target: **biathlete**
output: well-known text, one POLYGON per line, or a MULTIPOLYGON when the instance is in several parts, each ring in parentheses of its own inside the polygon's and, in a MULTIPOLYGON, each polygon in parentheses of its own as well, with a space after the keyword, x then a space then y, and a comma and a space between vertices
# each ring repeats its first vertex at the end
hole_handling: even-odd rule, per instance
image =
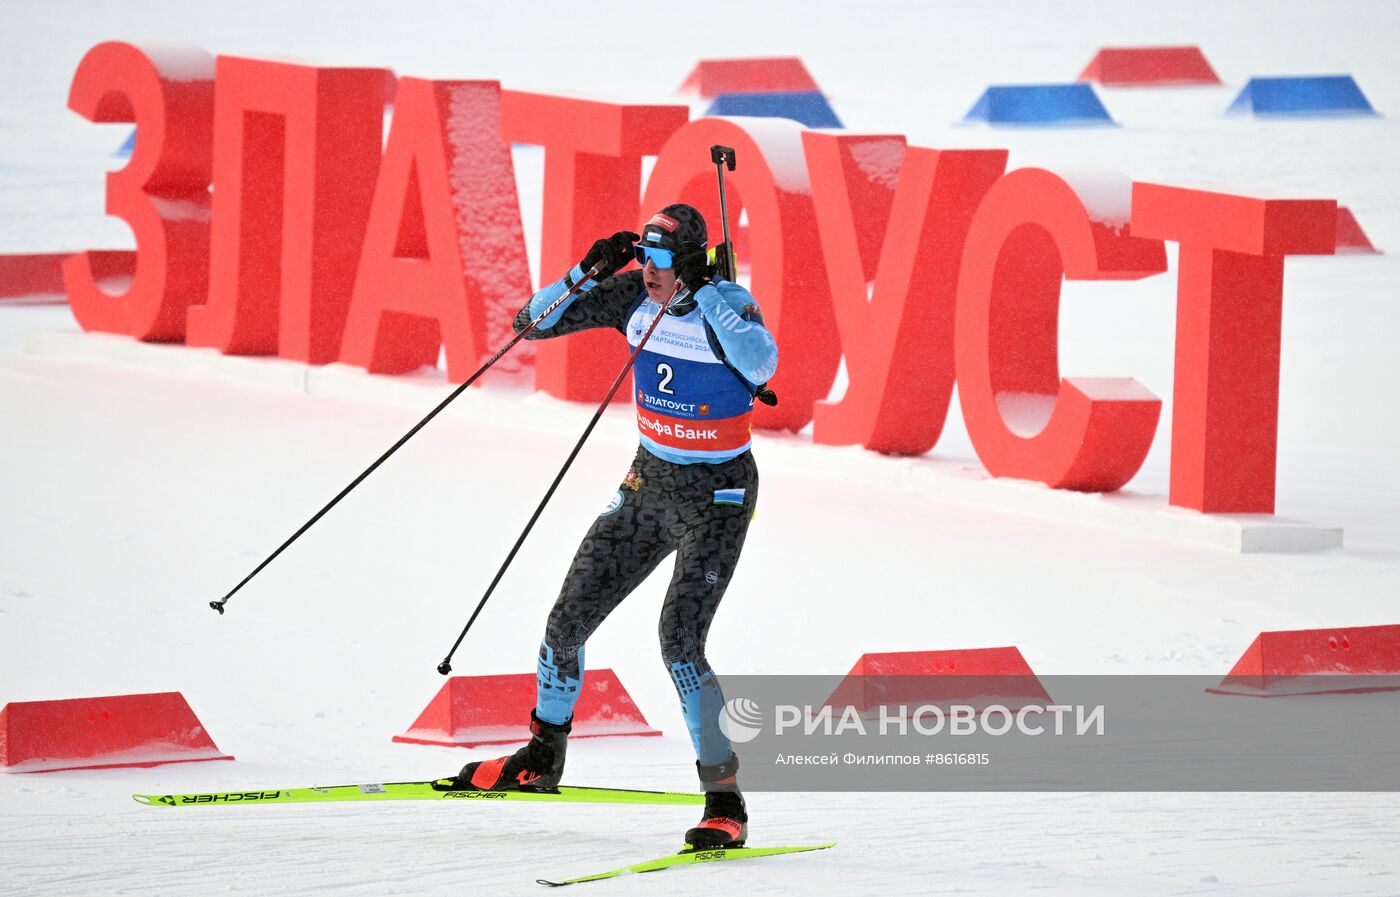
POLYGON ((748 813, 736 779, 738 761, 717 722, 724 700, 705 654, 707 632, 736 568, 758 495, 758 470, 750 450, 753 401, 776 371, 778 351, 752 295, 738 284, 718 278, 708 258, 706 222, 693 207, 675 203, 655 214, 639 234, 623 231, 598 241, 566 276, 535 294, 513 322, 518 333, 600 262, 598 277, 582 283, 579 293, 530 332, 528 339, 555 338, 593 328, 618 329, 635 348, 670 299, 634 366, 640 447, 618 490, 584 536, 548 618, 537 658, 537 704, 531 716, 532 741, 511 755, 467 764, 452 780, 455 786, 489 790, 554 788, 562 778, 573 711, 584 674, 584 644, 604 620, 669 554, 676 553, 674 571, 661 611, 659 631, 662 656, 679 695, 706 799, 702 821, 685 833, 685 843, 694 850, 741 846, 747 838, 748 813), (643 268, 615 274, 634 258, 643 268))

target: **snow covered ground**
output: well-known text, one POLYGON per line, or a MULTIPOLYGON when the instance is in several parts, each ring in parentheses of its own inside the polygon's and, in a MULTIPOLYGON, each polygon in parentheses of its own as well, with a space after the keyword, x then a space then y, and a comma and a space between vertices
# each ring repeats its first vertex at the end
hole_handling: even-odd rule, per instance
MULTIPOLYGON (((132 804, 129 793, 416 779, 449 772, 478 752, 392 744, 442 683, 433 671, 588 414, 534 395, 491 422, 465 412, 445 414, 238 596, 222 619, 206 608, 433 404, 441 391, 426 388, 419 409, 258 389, 195 372, 163 372, 21 353, 24 332, 76 328, 65 307, 0 307, 0 702, 180 689, 234 762, 0 777, 0 891, 23 894, 533 894, 533 879, 586 873, 667 852, 695 817, 692 809, 505 806, 241 807, 172 814, 132 804)), ((359 3, 119 4, 70 0, 12 12, 0 34, 0 253, 128 245, 125 225, 102 217, 102 180, 126 127, 87 125, 64 108, 71 73, 87 48, 105 39, 187 40, 221 53, 388 66, 412 75, 498 78, 508 87, 663 101, 700 56, 800 54, 850 129, 902 133, 924 146, 1009 146, 1012 166, 1107 165, 1143 180, 1218 181, 1331 196, 1352 208, 1377 247, 1400 250, 1400 178, 1393 167, 1400 88, 1396 4, 1231 3, 757 4, 627 7, 563 4, 359 3), (953 126, 989 83, 1071 80, 1100 45, 1199 43, 1228 87, 1100 91, 1120 130, 994 131, 953 126), (1249 75, 1351 72, 1383 119, 1260 123, 1219 115, 1249 75), (568 41, 586 31, 619 52, 566 53, 568 41)), ((1223 673, 1259 630, 1400 623, 1400 428, 1394 398, 1400 264, 1393 256, 1292 259, 1287 265, 1279 449, 1279 514, 1347 528, 1346 549, 1304 556, 1247 556, 929 502, 888 488, 890 461, 851 449, 851 474, 840 481, 764 460, 761 511, 741 570, 711 633, 710 658, 721 673, 842 673, 862 652, 1017 644, 1038 673, 1223 673)), ((1392 794, 753 794, 754 843, 841 842, 833 852, 588 885, 616 892, 1400 895, 1400 833, 1392 794)), ((457 674, 524 672, 574 545, 630 460, 625 412, 612 416, 581 457, 455 661, 457 674)), ((654 640, 661 576, 628 600, 589 645, 589 665, 614 668, 665 738, 581 740, 570 751, 574 783, 689 790, 692 754, 654 640)), ((1069 374, 1133 376, 1169 402, 1175 264, 1171 274, 1132 284, 1072 284, 1065 291, 1061 366, 1069 374)), ((527 238, 539 234, 539 154, 518 153, 527 238)), ((1132 490, 1164 492, 1168 449, 1165 426, 1132 490)), ((956 411, 935 457, 974 458, 956 411)))

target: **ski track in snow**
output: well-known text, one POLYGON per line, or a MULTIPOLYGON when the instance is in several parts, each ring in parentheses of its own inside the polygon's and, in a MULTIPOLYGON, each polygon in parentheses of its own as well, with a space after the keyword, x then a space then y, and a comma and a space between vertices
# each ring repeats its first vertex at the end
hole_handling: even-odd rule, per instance
MULTIPOLYGON (((21 354, 25 331, 76 327, 66 307, 0 304, 0 702, 180 689, 232 762, 0 777, 0 893, 7 895, 438 895, 543 893, 533 880, 587 874, 664 855, 696 819, 694 808, 415 804, 149 809, 128 795, 431 778, 495 752, 391 744, 442 684, 433 669, 578 431, 571 416, 555 429, 538 428, 539 396, 489 427, 446 413, 215 616, 206 608, 433 405, 410 409, 258 390, 191 372, 167 373, 21 354)), ((503 87, 665 103, 699 56, 800 54, 852 132, 907 134, 912 146, 1011 148, 1010 167, 1104 167, 1144 181, 1232 183, 1336 198, 1352 209, 1377 247, 1400 251, 1400 194, 1393 157, 1400 102, 1400 5, 1374 0, 1338 7, 1301 2, 1130 4, 906 5, 713 2, 705 15, 744 23, 713 42, 666 37, 697 22, 694 7, 655 6, 613 36, 618 52, 569 52, 575 34, 598 31, 598 7, 555 0, 490 6, 407 0, 388 13, 370 4, 257 0, 209 8, 163 0, 73 1, 29 7, 0 31, 0 253, 131 246, 128 227, 103 215, 103 181, 129 126, 87 124, 64 107, 73 70, 88 48, 109 39, 193 42, 214 53, 396 68, 401 76, 501 79, 503 87), (953 127, 988 84, 1068 80, 1104 45, 1198 43, 1228 86, 1157 91, 1096 88, 1122 129, 1033 131, 953 127), (1372 120, 1273 122, 1223 119, 1224 107, 1252 74, 1351 72, 1383 117, 1372 120)), ((721 673, 842 673, 865 651, 1017 644, 1038 673, 1224 673, 1259 630, 1394 623, 1400 552, 1400 418, 1393 414, 1400 265, 1393 256, 1293 259, 1286 264, 1278 481, 1280 514, 1347 528, 1345 550, 1302 556, 1243 556, 917 500, 882 483, 880 459, 860 458, 849 480, 817 479, 763 460, 762 505, 741 570, 712 631, 709 658, 721 673)), ((826 853, 691 868, 582 886, 585 893, 918 894, 1327 897, 1400 895, 1400 820, 1392 794, 831 794, 751 794, 753 845, 839 841, 826 853)), ((629 461, 624 411, 605 418, 455 660, 458 674, 526 671, 571 550, 629 461)), ((1131 491, 1165 492, 1169 453, 1176 252, 1169 273, 1138 282, 1065 284, 1060 361, 1066 376, 1132 376, 1165 400, 1157 440, 1131 491)), ((693 790, 693 755, 654 638, 664 568, 617 611, 589 645, 589 665, 615 669, 663 738, 584 740, 570 747, 572 783, 693 790)), ((555 279, 538 268, 543 154, 518 147, 512 154, 534 283, 555 279)), ((974 458, 955 403, 936 457, 974 458)))
MULTIPOLYGON (((1333 895, 1395 893, 1400 835, 1380 818, 1391 815, 1391 801, 1383 796, 1313 795, 1302 808, 1293 795, 1211 795, 1208 807, 1192 795, 757 795, 766 843, 800 843, 828 836, 841 841, 831 854, 694 868, 596 886, 678 895, 738 889, 753 893, 1010 894, 1034 893, 1184 895, 1230 894, 1333 895)), ((5 846, 24 856, 62 854, 61 864, 31 864, 7 872, 5 881, 20 893, 182 894, 222 892, 279 895, 349 894, 540 893, 532 878, 585 874, 664 854, 657 827, 689 825, 691 808, 552 808, 547 816, 523 805, 380 805, 373 807, 226 807, 184 811, 121 809, 124 789, 110 784, 93 794, 55 793, 41 788, 12 798, 44 801, 68 812, 29 817, 22 832, 8 835, 5 846)))

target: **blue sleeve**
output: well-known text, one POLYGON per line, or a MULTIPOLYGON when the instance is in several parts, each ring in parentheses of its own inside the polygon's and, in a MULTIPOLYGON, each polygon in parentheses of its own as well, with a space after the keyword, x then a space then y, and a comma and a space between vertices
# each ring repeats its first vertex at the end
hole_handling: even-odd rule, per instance
POLYGON ((764 384, 773 377, 777 370, 778 352, 775 340, 762 323, 762 316, 752 295, 740 285, 731 282, 720 280, 701 288, 695 296, 702 313, 713 329, 728 362, 743 376, 753 384, 764 384))
MULTIPOLYGON (((552 304, 567 292, 568 288, 565 279, 561 279, 536 292, 528 304, 529 320, 534 320, 552 304)), ((558 323, 568 309, 582 295, 597 286, 597 281, 591 279, 584 282, 580 290, 538 325, 537 330, 548 329, 558 323)), ((568 274, 568 281, 576 283, 583 277, 584 273, 580 266, 576 265, 568 274)))

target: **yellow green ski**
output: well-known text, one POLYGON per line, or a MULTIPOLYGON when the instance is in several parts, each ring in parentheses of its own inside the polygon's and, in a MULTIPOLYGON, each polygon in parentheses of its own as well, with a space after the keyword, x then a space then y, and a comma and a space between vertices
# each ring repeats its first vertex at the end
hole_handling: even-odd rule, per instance
POLYGON ((348 785, 283 789, 255 789, 227 792, 155 795, 133 793, 132 798, 143 805, 170 807, 241 804, 323 803, 353 801, 430 800, 481 801, 515 801, 655 805, 704 805, 703 794, 622 789, 561 786, 549 791, 486 791, 471 789, 453 789, 451 779, 433 781, 348 785))
POLYGON ((561 881, 537 879, 538 884, 556 887, 611 878, 632 873, 644 873, 686 865, 711 862, 739 860, 828 849, 836 845, 835 841, 815 845, 759 848, 746 847, 695 851, 688 851, 608 871, 561 881))

